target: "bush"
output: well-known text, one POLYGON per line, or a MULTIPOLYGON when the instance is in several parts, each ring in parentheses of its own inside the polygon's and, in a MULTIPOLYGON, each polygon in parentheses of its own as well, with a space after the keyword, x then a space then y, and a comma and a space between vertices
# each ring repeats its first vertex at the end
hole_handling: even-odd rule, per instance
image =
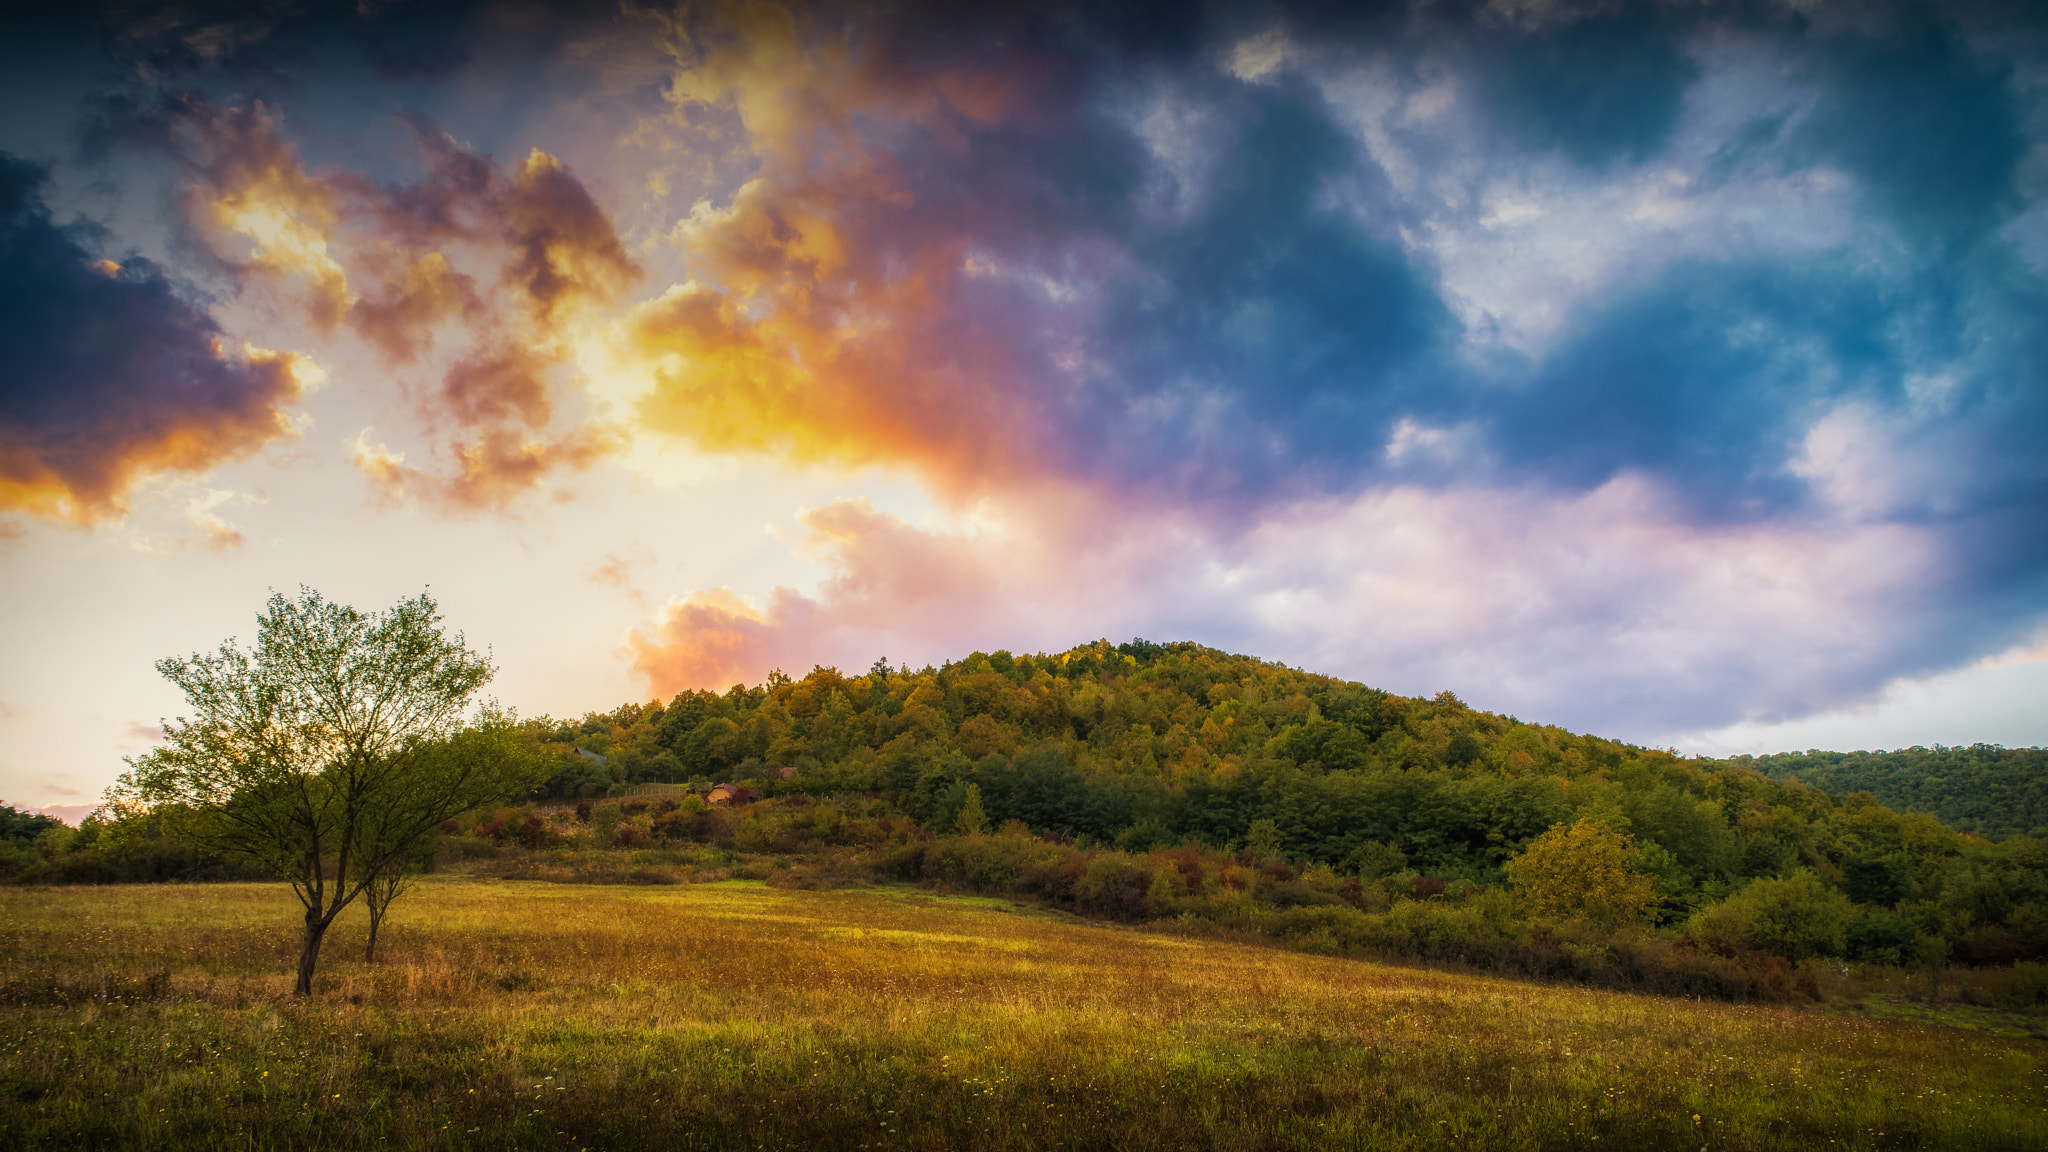
POLYGON ((1898 966, 1911 962, 1921 930, 1912 918, 1892 912, 1868 912, 1846 925, 1844 940, 1844 953, 1848 958, 1862 962, 1898 966))
POLYGON ((597 842, 600 847, 609 847, 613 845, 622 816, 620 808, 617 804, 601 804, 594 807, 589 818, 589 823, 596 835, 597 842))
POLYGON ((1103 853, 1088 863, 1075 888, 1075 903, 1085 912, 1125 920, 1141 919, 1148 911, 1146 898, 1151 885, 1151 873, 1121 853, 1103 853))
POLYGON ((2048 967, 2035 962, 2019 961, 2009 969, 1987 973, 1980 979, 1999 1005, 2013 1010, 2032 1013, 2048 1010, 2048 967))
POLYGON ((1731 958, 1757 950, 1795 961, 1814 956, 1841 956, 1845 950, 1847 929, 1856 911, 1846 896, 1834 889, 1809 870, 1801 869, 1789 878, 1755 880, 1724 901, 1695 914, 1688 925, 1688 934, 1704 949, 1731 958))
POLYGON ((537 814, 528 814, 517 826, 516 837, 521 845, 529 849, 537 849, 545 846, 554 839, 545 819, 537 814))
POLYGON ((1298 880, 1291 880, 1269 886, 1260 894, 1277 908, 1328 905, 1350 906, 1341 896, 1316 889, 1298 880))

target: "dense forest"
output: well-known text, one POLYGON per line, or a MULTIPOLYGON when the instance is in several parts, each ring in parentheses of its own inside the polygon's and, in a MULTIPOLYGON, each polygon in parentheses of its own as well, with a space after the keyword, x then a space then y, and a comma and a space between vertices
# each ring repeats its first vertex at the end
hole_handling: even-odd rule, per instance
MULTIPOLYGON (((1898 795, 1917 753, 1700 760, 1472 709, 1450 693, 1415 699, 1204 646, 1138 641, 1022 656, 1000 651, 915 670, 878 662, 862 675, 827 668, 565 720, 524 720, 523 740, 555 770, 521 806, 448 827, 451 851, 528 854, 522 875, 666 882, 756 870, 775 883, 896 878, 1041 898, 1092 914, 1201 921, 1366 953, 1487 961, 1533 973, 1632 968, 1647 987, 1753 989, 1769 974, 1756 965, 1832 957, 1898 966, 2022 964, 2048 1003, 2048 978, 2029 965, 2048 958, 2048 840, 2017 833, 1995 842, 1883 803, 1879 782, 1898 795), (706 806, 705 787, 726 782, 750 785, 769 798, 741 816, 706 806), (1561 943, 1544 924, 1597 923, 1595 936, 1561 943)), ((170 836, 89 822, 82 829, 44 829, 0 865, 16 882, 234 876, 237 863, 193 857, 170 836)), ((1945 749, 1923 755, 1947 775, 1907 799, 1956 799, 1976 772, 2016 779, 2040 753, 1945 749)), ((1982 816, 1986 833, 2032 828, 2018 783, 2004 825, 1982 816)))
POLYGON ((1998 840, 2017 833, 2048 838, 2048 748, 2009 749, 1987 743, 1966 747, 1911 748, 1895 751, 1828 752, 1815 750, 1738 759, 1776 780, 1796 779, 1836 797, 1866 791, 1884 805, 1898 810, 1927 813, 1959 830, 1998 840))
MULTIPOLYGON (((1668 925, 1730 900, 1761 880, 1809 883, 1844 925, 1836 952, 1895 958, 1938 938, 1966 960, 2048 955, 2048 844, 2023 835, 1996 845, 1959 832, 1924 813, 1902 812, 1842 774, 1809 780, 1818 757, 1726 762, 1691 758, 1471 709, 1450 693, 1416 699, 1190 643, 1137 642, 1018 657, 999 651, 918 670, 877 665, 856 677, 825 668, 723 693, 693 692, 572 722, 529 721, 532 738, 563 765, 541 791, 552 799, 618 795, 635 783, 741 781, 773 794, 876 794, 925 827, 951 829, 972 788, 991 827, 1013 821, 1037 835, 1136 853, 1186 843, 1239 852, 1262 826, 1285 861, 1353 876, 1424 875, 1448 883, 1503 886, 1507 861, 1553 825, 1589 819, 1629 835, 1668 925)), ((1991 762, 2016 775, 2033 753, 2001 753, 1991 762)), ((1931 753, 1947 766, 1982 751, 1931 753)))

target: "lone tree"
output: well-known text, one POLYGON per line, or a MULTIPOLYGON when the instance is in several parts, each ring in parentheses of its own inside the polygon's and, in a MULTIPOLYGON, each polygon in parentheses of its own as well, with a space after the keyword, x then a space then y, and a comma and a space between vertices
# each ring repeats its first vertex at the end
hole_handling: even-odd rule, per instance
POLYGON ((107 796, 118 810, 156 812, 206 848, 252 860, 290 882, 306 913, 294 993, 309 996, 322 939, 338 914, 357 897, 382 881, 377 920, 394 892, 390 879, 412 866, 442 821, 532 785, 542 767, 513 741, 510 719, 486 708, 473 727, 465 726, 465 708, 494 671, 487 657, 468 651, 461 635, 443 636, 435 603, 425 592, 380 614, 366 614, 303 589, 297 601, 274 593, 259 620, 256 644, 246 652, 230 640, 211 655, 164 659, 156 668, 184 692, 193 715, 165 723, 166 745, 134 759, 107 796))

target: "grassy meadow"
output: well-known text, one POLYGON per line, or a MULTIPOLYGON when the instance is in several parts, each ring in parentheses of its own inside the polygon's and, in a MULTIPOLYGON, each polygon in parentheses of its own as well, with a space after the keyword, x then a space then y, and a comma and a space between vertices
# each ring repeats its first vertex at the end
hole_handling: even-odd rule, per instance
POLYGON ((1250 944, 1091 923, 999 902, 880 890, 822 893, 739 883, 636 887, 493 881, 433 876, 395 905, 373 966, 361 963, 361 911, 330 934, 313 1000, 289 998, 296 904, 281 885, 0 888, 0 1148, 1219 1148, 2048 1148, 2048 1043, 1791 1007, 1699 1003, 1376 965, 1250 944))

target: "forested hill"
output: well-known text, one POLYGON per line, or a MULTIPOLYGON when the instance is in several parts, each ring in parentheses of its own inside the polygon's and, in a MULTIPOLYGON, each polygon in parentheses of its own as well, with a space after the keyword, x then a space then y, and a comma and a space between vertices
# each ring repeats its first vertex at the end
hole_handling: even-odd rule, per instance
POLYGON ((1935 922, 1937 903, 1997 894, 1958 921, 1992 926, 2019 915, 2028 939, 2047 930, 2048 875, 2037 851, 1976 846, 1928 816, 1893 812, 1864 795, 1835 798, 1798 780, 1775 781, 1751 763, 1695 759, 1471 709, 1450 693, 1416 699, 1193 644, 1096 643, 1055 654, 977 653, 939 668, 892 669, 880 661, 864 675, 826 669, 721 693, 685 691, 664 704, 629 705, 575 722, 529 721, 532 738, 562 759, 545 797, 617 795, 636 782, 749 781, 771 793, 877 793, 928 828, 949 829, 974 786, 991 827, 1018 820, 1032 832, 1134 851, 1195 842, 1232 850, 1257 838, 1299 864, 1366 876, 1405 871, 1499 885, 1504 862, 1557 822, 1590 818, 1632 834, 1671 918, 1714 903, 1758 878, 1810 873, 1855 903, 1935 922))
POLYGON ((1954 828, 1996 840, 2020 833, 2048 837, 2048 748, 2011 749, 1979 743, 1969 747, 1910 748, 1891 752, 1808 752, 1737 758, 1775 780, 1795 779, 1838 797, 1866 791, 1886 806, 1903 811, 1928 813, 1954 828))

